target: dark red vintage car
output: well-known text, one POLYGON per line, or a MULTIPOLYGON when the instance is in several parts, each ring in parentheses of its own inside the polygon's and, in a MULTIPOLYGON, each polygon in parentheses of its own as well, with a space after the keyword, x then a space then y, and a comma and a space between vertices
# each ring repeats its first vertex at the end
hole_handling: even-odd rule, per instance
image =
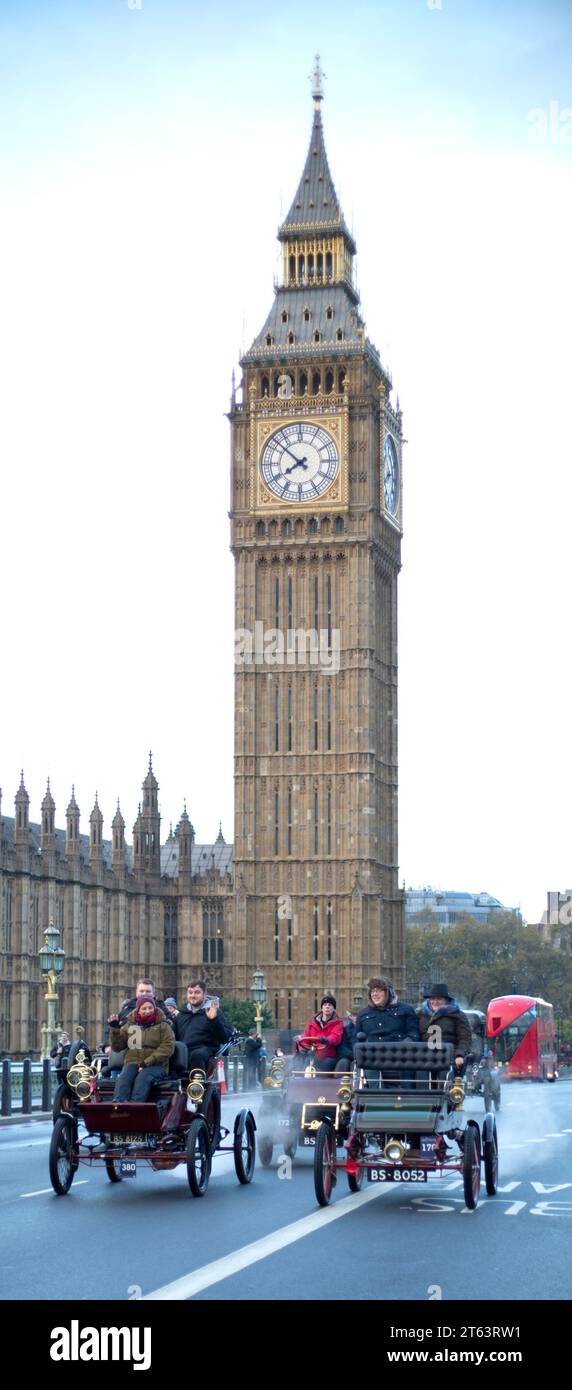
MULTIPOLYGON (((182 1162, 186 1165, 189 1188, 194 1197, 203 1197, 208 1185, 214 1153, 233 1152, 236 1175, 241 1184, 250 1184, 254 1172, 256 1148, 255 1121, 248 1108, 236 1114, 232 1133, 221 1124, 221 1083, 218 1079, 218 1059, 231 1045, 226 1044, 213 1060, 209 1074, 196 1070, 189 1074, 186 1045, 177 1042, 169 1074, 157 1084, 148 1102, 122 1102, 113 1100, 114 1080, 101 1073, 78 1056, 65 1081, 74 1099, 55 1120, 49 1154, 49 1168, 52 1185, 58 1195, 67 1195, 80 1164, 101 1165, 112 1183, 135 1176, 140 1165, 144 1164, 156 1171, 170 1170, 182 1162)), ((108 1060, 112 1067, 115 1059, 112 1053, 108 1060)))

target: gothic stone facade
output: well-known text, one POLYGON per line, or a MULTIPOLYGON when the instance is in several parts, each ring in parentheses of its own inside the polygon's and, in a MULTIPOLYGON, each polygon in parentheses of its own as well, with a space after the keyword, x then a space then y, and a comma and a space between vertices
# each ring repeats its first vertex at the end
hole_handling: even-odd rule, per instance
POLYGON ((29 799, 23 780, 16 797, 15 817, 2 819, 0 807, 0 1049, 14 1057, 39 1056, 41 1024, 45 1022, 46 1008, 37 955, 51 917, 61 932, 60 943, 66 952, 65 968, 58 985, 58 1023, 69 1031, 81 1023, 92 1046, 102 1038, 105 1021, 125 997, 132 996, 138 977, 151 977, 161 998, 171 993, 182 1002, 188 979, 206 975, 213 991, 230 994, 232 979, 232 921, 233 903, 232 846, 226 844, 221 832, 213 845, 197 845, 186 808, 176 829, 161 847, 157 781, 150 766, 143 787, 143 803, 133 831, 133 847, 125 845, 124 824, 119 807, 113 821, 111 842, 103 840, 103 817, 96 800, 91 816, 89 836, 79 834, 80 812, 73 794, 67 811, 65 833, 55 828, 55 807, 49 786, 42 804, 40 825, 29 822, 29 799))

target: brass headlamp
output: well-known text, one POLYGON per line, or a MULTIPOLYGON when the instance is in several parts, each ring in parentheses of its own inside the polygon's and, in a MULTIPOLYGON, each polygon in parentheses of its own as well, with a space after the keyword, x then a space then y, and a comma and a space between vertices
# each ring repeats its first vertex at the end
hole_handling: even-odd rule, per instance
POLYGON ((338 1090, 336 1098, 339 1102, 342 1110, 347 1112, 350 1108, 350 1104, 352 1093, 352 1078, 348 1075, 344 1075, 341 1080, 340 1086, 338 1090))
POLYGON ((78 1052, 73 1065, 66 1073, 66 1082, 75 1092, 80 1101, 87 1100, 91 1093, 96 1072, 94 1067, 87 1064, 85 1051, 82 1047, 78 1052))
POLYGON ((206 1078, 206 1073, 202 1070, 198 1069, 192 1071, 187 1089, 187 1097, 193 1102, 198 1103, 202 1100, 205 1092, 206 1078))

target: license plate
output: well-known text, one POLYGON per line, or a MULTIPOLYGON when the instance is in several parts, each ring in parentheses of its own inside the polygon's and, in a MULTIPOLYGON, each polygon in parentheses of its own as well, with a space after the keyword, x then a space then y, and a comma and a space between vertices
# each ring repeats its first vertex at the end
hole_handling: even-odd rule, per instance
POLYGON ((127 1177, 135 1178, 136 1174, 136 1163, 132 1160, 119 1160, 119 1171, 122 1178, 129 1178, 127 1177))
POLYGON ((421 1136, 420 1141, 420 1147, 422 1155, 430 1156, 435 1154, 435 1140, 433 1137, 425 1136, 421 1136))
POLYGON ((397 1182, 412 1183, 427 1182, 427 1171, 423 1169, 406 1169, 374 1168, 368 1167, 367 1172, 369 1182, 389 1182, 393 1181, 397 1182))
POLYGON ((300 1135, 299 1141, 302 1146, 309 1147, 315 1147, 315 1136, 307 1133, 303 1131, 300 1135))

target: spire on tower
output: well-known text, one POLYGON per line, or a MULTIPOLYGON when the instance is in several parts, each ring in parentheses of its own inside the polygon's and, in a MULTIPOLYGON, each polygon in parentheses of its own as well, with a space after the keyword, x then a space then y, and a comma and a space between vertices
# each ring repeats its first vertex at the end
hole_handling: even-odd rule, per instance
POLYGON ((322 82, 326 75, 323 71, 320 64, 320 54, 315 54, 315 66, 314 71, 309 80, 313 82, 312 94, 315 110, 320 111, 320 104, 323 99, 324 94, 322 90, 322 82))

